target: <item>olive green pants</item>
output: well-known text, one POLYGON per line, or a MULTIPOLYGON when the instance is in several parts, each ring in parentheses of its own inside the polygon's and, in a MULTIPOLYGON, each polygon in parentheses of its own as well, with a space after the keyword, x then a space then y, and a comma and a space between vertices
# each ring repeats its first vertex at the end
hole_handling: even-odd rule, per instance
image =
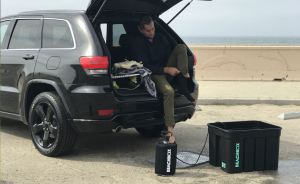
MULTIPOLYGON (((175 126, 174 109, 174 91, 172 87, 169 83, 170 82, 171 82, 173 78, 172 76, 168 74, 163 74, 165 75, 152 75, 151 78, 154 81, 157 91, 163 94, 164 102, 164 108, 165 122, 166 126, 175 126)), ((174 67, 178 69, 182 74, 186 75, 188 72, 188 66, 187 49, 185 45, 183 44, 178 44, 174 49, 165 67, 174 67)))

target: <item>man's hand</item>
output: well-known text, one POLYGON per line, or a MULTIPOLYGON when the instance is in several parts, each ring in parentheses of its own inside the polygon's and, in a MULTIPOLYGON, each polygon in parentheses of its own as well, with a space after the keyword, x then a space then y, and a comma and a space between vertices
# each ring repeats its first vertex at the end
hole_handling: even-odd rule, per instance
POLYGON ((180 73, 181 72, 177 69, 173 67, 164 67, 164 73, 167 73, 173 76, 174 76, 180 73))

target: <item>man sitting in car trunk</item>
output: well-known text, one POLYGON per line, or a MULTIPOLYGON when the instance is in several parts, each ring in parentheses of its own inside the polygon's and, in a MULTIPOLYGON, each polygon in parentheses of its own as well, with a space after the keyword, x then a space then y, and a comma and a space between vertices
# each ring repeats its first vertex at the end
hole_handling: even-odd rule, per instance
MULTIPOLYGON (((179 75, 179 92, 184 95, 185 95, 187 99, 193 102, 195 101, 188 91, 187 86, 187 78, 190 78, 188 71, 188 65, 187 50, 185 45, 180 44, 175 47, 172 52, 171 49, 170 44, 165 36, 157 33, 155 35, 155 29, 153 19, 149 16, 145 16, 140 19, 139 25, 139 29, 141 34, 136 37, 132 44, 132 53, 135 58, 138 62, 142 61, 144 66, 152 71, 151 79, 154 81, 156 88, 159 92, 163 94, 164 100, 164 105, 165 123, 167 127, 168 131, 172 132, 175 125, 174 110, 174 91, 172 87, 169 83, 175 75, 179 75)), ((169 140, 170 143, 174 143, 175 139, 174 134, 169 140)))

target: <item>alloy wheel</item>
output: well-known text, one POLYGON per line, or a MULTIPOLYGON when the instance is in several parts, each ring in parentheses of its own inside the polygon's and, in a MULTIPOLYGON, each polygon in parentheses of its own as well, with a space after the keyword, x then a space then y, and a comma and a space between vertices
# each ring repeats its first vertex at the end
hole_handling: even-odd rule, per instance
POLYGON ((36 105, 33 113, 32 132, 33 137, 35 141, 40 147, 44 148, 48 148, 52 146, 55 142, 57 138, 58 134, 58 130, 57 125, 58 127, 56 111, 55 112, 53 107, 47 102, 42 102, 37 105, 36 105))

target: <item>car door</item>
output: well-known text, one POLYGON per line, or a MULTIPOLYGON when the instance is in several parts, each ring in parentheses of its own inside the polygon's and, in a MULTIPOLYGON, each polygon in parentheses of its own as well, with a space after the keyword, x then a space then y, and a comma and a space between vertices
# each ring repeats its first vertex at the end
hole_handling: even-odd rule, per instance
POLYGON ((6 117, 12 118, 19 119, 16 117, 20 117, 21 108, 20 105, 20 98, 23 91, 23 84, 32 79, 33 77, 33 73, 38 55, 41 47, 41 35, 43 16, 27 16, 29 17, 20 16, 12 19, 10 23, 11 27, 11 33, 5 35, 5 39, 6 43, 1 48, 1 116, 6 117))

